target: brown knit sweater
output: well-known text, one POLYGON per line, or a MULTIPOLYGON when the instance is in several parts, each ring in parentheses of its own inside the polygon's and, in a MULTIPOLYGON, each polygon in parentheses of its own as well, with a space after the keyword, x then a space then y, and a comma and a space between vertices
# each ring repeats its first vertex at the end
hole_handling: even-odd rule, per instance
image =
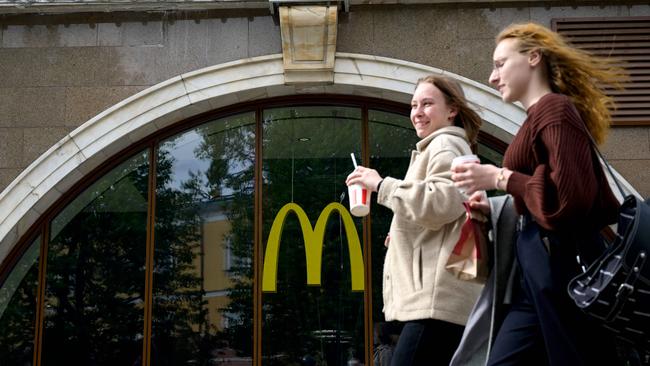
POLYGON ((573 103, 565 95, 549 93, 528 109, 527 118, 505 153, 503 165, 514 172, 508 180, 507 191, 514 196, 517 210, 520 214, 530 213, 543 228, 558 232, 590 230, 598 230, 606 225, 615 221, 618 203, 610 189, 603 171, 593 151, 585 125, 573 103))

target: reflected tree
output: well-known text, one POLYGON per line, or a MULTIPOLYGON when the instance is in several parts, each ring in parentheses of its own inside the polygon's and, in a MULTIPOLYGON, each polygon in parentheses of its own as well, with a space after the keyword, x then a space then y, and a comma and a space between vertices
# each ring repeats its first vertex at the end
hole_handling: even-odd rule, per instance
POLYGON ((38 276, 38 254, 40 246, 40 238, 33 242, 4 283, 0 288, 0 334, 0 359, 3 365, 32 365, 33 353, 34 326, 36 311, 38 276), (21 279, 11 277, 19 277, 25 275, 21 279))
POLYGON ((228 220, 231 225, 231 229, 222 240, 222 249, 231 254, 231 265, 227 270, 231 285, 227 290, 228 304, 220 310, 226 320, 227 327, 216 331, 217 350, 225 354, 232 353, 236 358, 252 357, 253 335, 253 253, 254 211, 255 140, 254 125, 244 126, 248 122, 248 115, 226 121, 225 131, 217 134, 202 129, 203 142, 197 150, 197 156, 211 162, 206 172, 208 190, 212 196, 212 200, 221 202, 228 220))
POLYGON ((193 174, 177 188, 172 184, 174 159, 167 150, 161 149, 158 155, 156 183, 156 202, 152 331, 152 359, 154 365, 176 365, 190 363, 198 365, 207 365, 211 354, 202 346, 209 333, 205 327, 207 315, 206 302, 203 296, 202 280, 196 269, 196 259, 200 254, 200 229, 199 204, 205 196, 199 175, 193 174))
POLYGON ((154 286, 154 323, 155 365, 194 364, 198 365, 219 364, 221 356, 249 357, 252 353, 252 264, 254 145, 254 130, 242 126, 244 116, 208 123, 192 131, 192 141, 187 144, 194 147, 190 157, 184 156, 174 139, 164 143, 158 155, 156 229, 156 250, 154 286), (226 327, 221 329, 213 324, 205 295, 201 246, 203 224, 201 214, 212 207, 218 207, 218 211, 225 213, 232 229, 222 238, 217 238, 223 252, 230 252, 232 259, 228 274, 232 284, 227 290, 228 305, 222 309, 214 309, 227 319, 226 327), (177 158, 194 160, 189 170, 182 170, 177 158), (187 176, 177 182, 180 176, 187 176))
POLYGON ((144 259, 146 237, 146 210, 148 178, 148 167, 145 154, 130 160, 114 169, 109 177, 93 185, 74 201, 51 222, 52 237, 48 249, 44 334, 43 365, 108 365, 137 363, 141 353, 141 336, 143 327, 144 259))

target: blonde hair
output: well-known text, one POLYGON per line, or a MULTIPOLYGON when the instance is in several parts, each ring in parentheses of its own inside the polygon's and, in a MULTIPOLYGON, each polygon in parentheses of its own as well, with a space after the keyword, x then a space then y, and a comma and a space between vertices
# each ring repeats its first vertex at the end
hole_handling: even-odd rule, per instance
POLYGON ((600 144, 604 142, 611 122, 610 108, 614 107, 613 99, 605 94, 602 84, 606 84, 622 89, 620 82, 626 78, 626 73, 620 68, 613 65, 614 60, 597 57, 585 51, 569 46, 562 36, 541 25, 533 23, 511 25, 499 33, 496 39, 496 44, 505 39, 516 39, 519 53, 528 53, 532 51, 539 51, 547 67, 549 83, 553 92, 560 93, 568 96, 575 105, 596 143, 600 144))
POLYGON ((421 83, 426 82, 432 84, 439 89, 445 98, 445 101, 448 106, 456 109, 457 113, 454 119, 454 125, 459 127, 464 128, 466 135, 470 145, 474 145, 477 140, 482 120, 475 110, 470 107, 460 84, 455 80, 447 77, 435 75, 428 75, 417 80, 416 87, 421 83))

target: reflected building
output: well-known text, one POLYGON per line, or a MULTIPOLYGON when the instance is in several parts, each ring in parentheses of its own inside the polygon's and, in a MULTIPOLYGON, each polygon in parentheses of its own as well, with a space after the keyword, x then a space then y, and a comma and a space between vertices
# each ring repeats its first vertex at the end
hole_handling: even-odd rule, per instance
POLYGON ((202 230, 200 252, 196 254, 194 265, 197 270, 196 276, 202 278, 202 290, 205 294, 204 296, 208 303, 208 312, 209 326, 219 331, 228 327, 228 319, 222 315, 221 311, 229 306, 228 291, 232 284, 230 270, 231 270, 232 252, 227 238, 231 230, 231 225, 220 202, 207 202, 200 210, 202 230))

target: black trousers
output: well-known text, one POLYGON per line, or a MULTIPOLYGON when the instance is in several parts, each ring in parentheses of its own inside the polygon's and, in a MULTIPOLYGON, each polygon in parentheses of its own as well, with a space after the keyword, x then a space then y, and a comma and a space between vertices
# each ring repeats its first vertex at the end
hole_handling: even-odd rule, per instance
POLYGON ((463 326, 443 321, 432 319, 425 319, 405 322, 391 360, 391 366, 447 366, 449 363, 461 339, 464 328, 463 326))
POLYGON ((617 365, 622 363, 617 359, 614 338, 579 310, 569 297, 566 289, 569 281, 580 269, 576 259, 578 243, 570 243, 540 229, 535 222, 530 222, 521 229, 516 244, 516 255, 519 266, 519 277, 515 285, 512 306, 498 332, 487 365, 617 365))

